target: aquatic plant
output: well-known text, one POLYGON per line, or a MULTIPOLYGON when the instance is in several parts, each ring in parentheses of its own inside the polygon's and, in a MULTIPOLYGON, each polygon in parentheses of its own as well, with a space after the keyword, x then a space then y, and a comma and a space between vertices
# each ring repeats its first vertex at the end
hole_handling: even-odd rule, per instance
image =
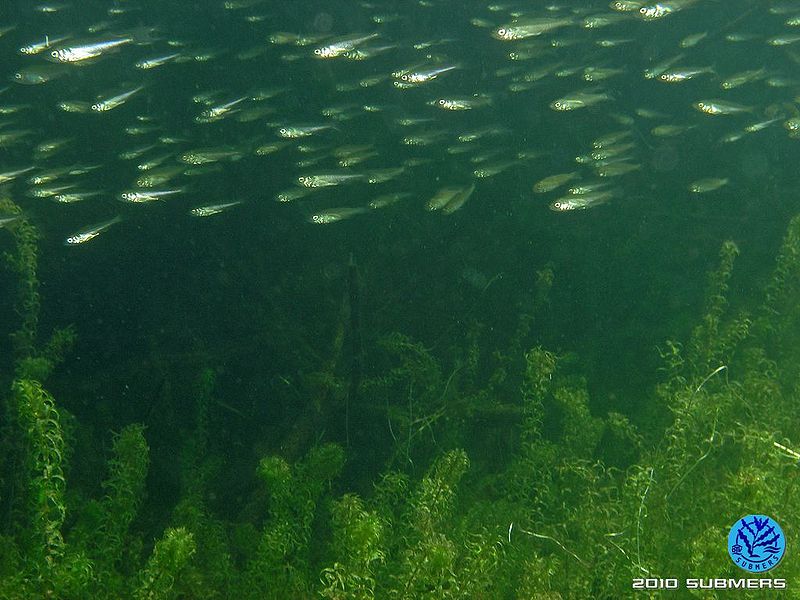
POLYGON ((15 215, 19 217, 8 224, 7 228, 12 234, 15 244, 15 252, 4 252, 3 258, 6 265, 17 276, 18 288, 16 310, 20 320, 20 328, 11 335, 17 360, 34 355, 36 346, 40 305, 39 284, 36 273, 38 264, 38 230, 24 217, 20 208, 9 197, 0 197, 0 209, 4 214, 15 215))
POLYGON ((39 572, 38 576, 45 581, 52 580, 52 571, 64 554, 64 542, 61 529, 66 513, 64 494, 65 482, 62 463, 65 450, 57 411, 53 399, 37 382, 29 380, 16 380, 12 387, 12 401, 16 406, 19 424, 26 438, 28 468, 31 472, 29 489, 30 521, 28 548, 34 565, 39 572))
POLYGON ((55 367, 63 358, 75 341, 75 329, 70 326, 55 330, 44 344, 40 344, 38 327, 41 302, 37 273, 38 263, 38 230, 34 227, 16 204, 8 197, 0 196, 0 212, 19 216, 6 226, 13 238, 15 245, 15 251, 2 253, 3 263, 15 274, 17 281, 17 297, 15 309, 19 319, 19 328, 10 334, 15 358, 16 377, 44 381, 55 367))
POLYGON ((88 500, 81 513, 83 517, 76 525, 72 537, 93 560, 96 577, 99 581, 111 580, 104 586, 110 590, 120 586, 118 569, 124 560, 130 556, 126 544, 131 542, 130 527, 137 515, 145 494, 145 481, 150 461, 149 448, 145 439, 143 425, 131 424, 112 437, 112 455, 108 462, 108 475, 102 486, 105 494, 100 500, 88 500))
MULTIPOLYGON (((22 325, 12 336, 15 352, 15 374, 10 391, 3 403, 7 419, 3 430, 5 486, 12 518, 5 525, 1 541, 3 560, 0 564, 0 597, 9 600, 39 598, 118 598, 131 596, 138 598, 171 598, 174 581, 194 550, 192 534, 176 529, 167 530, 147 562, 139 572, 122 563, 122 557, 138 562, 141 558, 128 550, 142 546, 128 531, 142 500, 149 459, 149 452, 142 425, 130 424, 114 437, 108 477, 102 486, 106 493, 102 500, 85 500, 81 507, 71 509, 81 517, 65 532, 68 509, 66 471, 69 454, 63 423, 67 414, 44 388, 43 383, 74 342, 76 332, 70 327, 56 330, 48 341, 40 346, 38 342, 38 321, 40 306, 37 275, 37 230, 23 216, 8 225, 16 243, 16 252, 3 254, 5 261, 18 276, 19 286, 17 309, 22 325)), ((22 215, 17 206, 6 197, 0 203, 3 212, 22 215)))
POLYGON ((133 594, 134 600, 163 600, 174 597, 173 588, 177 575, 188 562, 195 550, 195 546, 192 534, 181 528, 171 529, 166 531, 162 539, 158 541, 144 569, 138 577, 139 583, 133 594))
MULTIPOLYGON (((181 496, 153 535, 139 523, 151 457, 145 427, 132 422, 110 437, 110 459, 99 497, 69 487, 70 463, 84 460, 70 449, 75 420, 45 388, 45 381, 75 340, 73 328, 59 329, 45 344, 39 341, 35 230, 25 221, 15 222, 16 253, 5 257, 22 283, 17 301, 22 325, 15 336, 14 377, 5 401, 3 492, 11 497, 0 540, 0 598, 203 598, 369 600, 373 599, 616 598, 627 594, 633 577, 737 577, 740 573, 727 556, 726 528, 743 513, 757 511, 790 525, 799 508, 798 349, 790 342, 800 326, 800 308, 795 301, 800 271, 800 217, 792 219, 761 305, 733 311, 728 298, 738 250, 730 241, 722 244, 717 268, 710 272, 704 310, 687 341, 668 340, 661 349, 662 367, 642 414, 602 413, 573 357, 537 344, 535 327, 554 277, 548 268, 539 273, 539 287, 504 346, 487 353, 480 322, 469 323, 462 338, 428 346, 400 332, 382 336, 358 389, 359 410, 373 437, 353 436, 350 447, 324 442, 324 427, 338 417, 324 402, 340 403, 343 385, 337 372, 344 328, 335 328, 332 357, 310 381, 308 402, 316 417, 303 422, 304 432, 285 454, 260 455, 239 516, 215 506, 213 489, 227 459, 212 424, 218 372, 206 366, 195 375, 179 456, 181 496), (368 464, 383 464, 374 484, 356 489, 342 474, 379 437, 392 440, 391 449, 368 464)), ((780 577, 796 579, 799 567, 790 562, 780 566, 780 577)), ((786 526, 789 544, 796 545, 798 533, 786 526)))

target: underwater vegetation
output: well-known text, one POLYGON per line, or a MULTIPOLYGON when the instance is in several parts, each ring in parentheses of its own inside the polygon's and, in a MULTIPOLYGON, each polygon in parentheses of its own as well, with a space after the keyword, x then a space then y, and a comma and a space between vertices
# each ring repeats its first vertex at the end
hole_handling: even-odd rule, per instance
MULTIPOLYGON (((156 534, 141 523, 152 461, 146 427, 133 422, 110 435, 105 474, 92 495, 71 485, 71 474, 83 460, 74 443, 83 425, 47 391, 47 381, 81 332, 68 327, 44 335, 39 326, 40 297, 37 276, 37 229, 22 216, 5 226, 15 245, 2 259, 18 286, 11 377, 1 395, 3 420, 0 441, 0 599, 91 598, 383 599, 616 598, 630 595, 632 577, 743 577, 726 553, 727 528, 738 518, 751 512, 770 515, 783 525, 789 548, 797 547, 800 370, 800 216, 791 220, 761 304, 747 313, 730 309, 729 284, 738 252, 732 241, 722 244, 717 268, 709 274, 705 307, 687 341, 667 340, 660 349, 662 368, 649 398, 654 425, 639 429, 631 417, 617 413, 597 414, 575 358, 543 348, 535 340, 536 323, 549 308, 547 297, 555 273, 545 267, 538 274, 538 290, 503 348, 487 354, 478 322, 448 348, 435 351, 401 333, 388 333, 370 353, 350 410, 349 445, 311 436, 297 457, 267 454, 257 464, 246 512, 236 520, 215 508, 210 492, 226 461, 214 444, 215 371, 203 368, 195 375, 192 432, 182 440, 179 457, 180 496, 156 534), (349 463, 363 460, 378 467, 374 481, 344 482, 349 463), (360 458, 386 431, 392 440, 391 451, 360 458)), ((320 365, 310 405, 327 416, 321 400, 333 405, 348 401, 348 380, 331 365, 320 365)), ((796 560, 788 559, 774 573, 792 583, 800 577, 796 560)), ((20 214, 10 199, 1 200, 0 213, 20 214)), ((697 597, 713 597, 708 590, 697 590, 697 597)))

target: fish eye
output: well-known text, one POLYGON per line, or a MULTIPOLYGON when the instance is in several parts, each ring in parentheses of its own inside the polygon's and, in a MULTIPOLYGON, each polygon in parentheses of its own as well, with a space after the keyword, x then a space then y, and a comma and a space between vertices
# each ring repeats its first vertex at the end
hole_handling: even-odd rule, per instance
POLYGON ((288 133, 288 130, 285 128, 281 128, 279 131, 280 134, 284 134, 288 133))
POLYGON ((92 110, 99 111, 100 109, 100 105, 98 104, 93 104, 91 107, 92 110))
POLYGON ((441 105, 445 105, 446 102, 445 99, 441 99, 437 102, 441 105))
POLYGON ((504 28, 501 28, 497 30, 497 34, 502 37, 506 35, 508 32, 508 30, 504 28))
POLYGON ((646 6, 645 8, 644 6, 639 9, 640 14, 646 14, 648 10, 646 6))
POLYGON ((408 81, 409 77, 408 74, 403 74, 401 77, 402 80, 404 81, 408 81))
POLYGON ((57 50, 54 50, 50 52, 51 57, 57 58, 59 55, 57 50))
POLYGON ((314 50, 314 54, 316 55, 320 55, 321 53, 321 49, 318 48, 314 50))
POLYGON ((20 73, 15 73, 14 76, 15 79, 21 80, 22 78, 22 74, 20 73))

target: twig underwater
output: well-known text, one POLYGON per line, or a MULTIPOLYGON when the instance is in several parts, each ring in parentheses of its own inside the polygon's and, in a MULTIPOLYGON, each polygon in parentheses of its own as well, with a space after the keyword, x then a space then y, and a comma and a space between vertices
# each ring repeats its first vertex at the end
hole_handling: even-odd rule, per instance
POLYGON ((350 252, 348 263, 348 285, 347 289, 348 323, 348 331, 350 346, 349 382, 347 396, 345 400, 345 425, 347 446, 350 446, 350 408, 357 405, 363 369, 363 340, 361 330, 361 281, 354 253, 350 252))
MULTIPOLYGON (((565 552, 571 556, 576 560, 584 567, 588 568, 588 564, 576 554, 567 548, 557 539, 551 536, 530 531, 528 531, 520 527, 516 527, 520 532, 533 537, 550 541, 554 543, 565 552)), ((509 542, 511 538, 511 530, 513 525, 513 521, 509 528, 509 542)))
POLYGON ((714 376, 720 372, 728 369, 727 365, 722 365, 718 367, 707 376, 694 391, 694 394, 697 394, 704 385, 714 376))

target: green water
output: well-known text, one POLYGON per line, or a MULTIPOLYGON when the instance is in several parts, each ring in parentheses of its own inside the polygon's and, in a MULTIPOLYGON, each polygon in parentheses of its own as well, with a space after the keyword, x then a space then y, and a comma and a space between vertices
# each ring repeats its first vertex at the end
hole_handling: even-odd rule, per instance
MULTIPOLYGON (((730 524, 745 514, 771 514, 795 540, 794 459, 772 442, 796 449, 796 244, 789 221, 798 211, 794 122, 798 86, 793 3, 698 0, 654 21, 595 2, 485 4, 478 2, 255 2, 227 8, 222 2, 9 3, 0 9, 0 51, 9 82, 0 95, 0 170, 2 210, 17 219, 0 228, 0 331, 3 412, 0 469, 0 596, 219 598, 627 598, 633 577, 747 577, 728 559, 725 541, 730 524), (290 203, 275 200, 306 174, 358 174, 359 181, 315 189, 290 203), (602 201, 583 210, 551 210, 571 185, 601 183, 602 201), (497 40, 497 28, 564 18, 556 29, 517 41, 497 40), (476 188, 458 210, 429 211, 429 201, 442 187, 476 188), (672 59, 666 71, 707 66, 714 70, 678 84, 647 78, 643 72, 672 59), (60 61, 49 53, 111 41, 120 45, 74 63, 60 61), (575 162, 611 133, 621 136, 611 162, 575 162), (571 111, 552 110, 552 101, 587 91, 606 96, 599 103, 571 111), (360 38, 348 51, 375 52, 370 58, 317 58, 313 50, 360 38), (741 113, 712 116, 692 106, 712 98, 745 107, 741 113), (72 326, 75 336, 58 360, 46 349, 51 333, 72 326), (430 81, 403 89, 400 68, 412 73, 455 66, 430 81), (471 111, 448 111, 428 104, 442 98, 485 99, 471 111), (579 173, 558 190, 534 194, 536 181, 573 170, 579 173), (186 153, 213 148, 230 154, 218 162, 191 165, 186 153), (39 393, 19 381, 41 383, 60 416, 56 430, 39 393), (120 193, 170 191, 164 200, 125 202, 120 193), (720 189, 697 195, 689 185, 704 178, 726 179, 720 189), (384 209, 367 208, 369 201, 390 192, 409 195, 384 209), (101 113, 88 106, 136 90, 122 105, 101 113), (285 138, 281 127, 326 126, 303 138, 285 138), (27 85, 14 76, 38 68, 53 80, 27 85), (327 225, 311 219, 343 208, 356 210, 327 225), (667 364, 668 340, 682 345, 680 366, 667 364), (36 452, 52 435, 63 441, 63 453, 36 452), (236 203, 209 217, 192 216, 190 209, 236 203), (169 174, 153 189, 136 185, 150 172, 169 174), (603 82, 586 81, 593 67, 616 70, 603 82), (23 55, 17 49, 38 40, 46 45, 41 54, 23 55), (229 104, 221 118, 203 122, 202 111, 229 104), (78 245, 64 240, 94 227, 97 235, 78 245), (742 72, 748 81, 730 91, 720 83, 742 72), (140 69, 137 61, 170 56, 162 67, 140 69), (585 27, 597 15, 620 20, 603 28, 585 27), (687 128, 667 138, 652 130, 668 124, 687 128), (385 184, 367 182, 376 172, 398 170, 385 184), (606 164, 626 166, 625 175, 602 177, 606 164), (78 192, 91 195, 70 203, 53 196, 78 192), (340 167, 339 159, 364 154, 363 163, 340 167), (430 145, 408 145, 404 138, 429 135, 430 145), (77 114, 59 107, 68 100, 83 107, 77 114), (115 438, 123 443, 108 468, 115 438), (680 41, 707 32, 692 47, 680 41)), ((771 576, 791 579, 796 564, 791 553, 771 576)))

